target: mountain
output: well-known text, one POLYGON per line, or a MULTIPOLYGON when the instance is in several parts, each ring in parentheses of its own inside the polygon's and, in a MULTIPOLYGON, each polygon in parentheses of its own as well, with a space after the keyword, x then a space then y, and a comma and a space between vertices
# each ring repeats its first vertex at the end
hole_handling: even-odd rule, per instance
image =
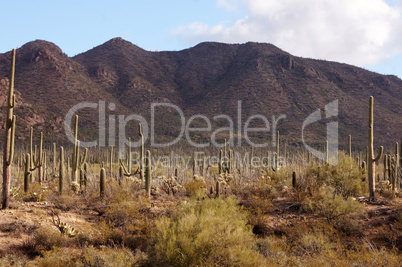
MULTIPOLYGON (((244 44, 227 44, 211 42, 201 43, 191 48, 179 51, 150 52, 120 38, 116 38, 79 55, 69 57, 53 43, 39 40, 28 43, 17 49, 15 87, 17 98, 17 134, 19 139, 26 140, 29 133, 29 127, 34 126, 36 132, 43 131, 49 140, 65 139, 64 124, 65 116, 72 107, 80 103, 91 103, 104 110, 106 137, 119 134, 119 129, 124 126, 127 130, 120 133, 138 140, 137 123, 128 119, 141 116, 148 124, 148 138, 151 130, 151 103, 172 103, 174 107, 160 106, 154 108, 156 142, 168 142, 179 136, 182 123, 178 110, 183 112, 184 120, 190 127, 207 128, 210 121, 210 130, 189 133, 193 141, 199 143, 212 142, 211 136, 218 139, 229 138, 228 131, 221 127, 227 127, 233 122, 235 145, 238 141, 238 134, 244 136, 244 127, 265 127, 269 123, 269 132, 249 133, 251 141, 256 143, 271 142, 272 131, 280 130, 281 140, 291 145, 302 145, 302 124, 310 114, 320 108, 323 119, 306 127, 303 133, 306 142, 311 145, 322 146, 326 138, 326 123, 337 120, 339 127, 339 142, 344 149, 349 134, 351 134, 354 148, 363 148, 367 141, 368 100, 371 94, 375 99, 375 146, 384 145, 389 149, 402 138, 402 80, 393 75, 382 75, 346 64, 298 57, 292 55, 270 44, 249 42, 244 44), (338 115, 333 118, 325 118, 324 106, 338 99, 338 115), (238 131, 239 107, 241 107, 241 132, 238 131), (110 123, 115 123, 115 127, 109 127, 110 123)), ((80 140, 95 140, 98 136, 98 128, 102 127, 98 108, 89 107, 78 111, 80 118, 80 140)), ((11 53, 0 54, 0 81, 1 109, 0 120, 5 121, 5 101, 11 53)), ((242 144, 248 143, 242 138, 242 144)))

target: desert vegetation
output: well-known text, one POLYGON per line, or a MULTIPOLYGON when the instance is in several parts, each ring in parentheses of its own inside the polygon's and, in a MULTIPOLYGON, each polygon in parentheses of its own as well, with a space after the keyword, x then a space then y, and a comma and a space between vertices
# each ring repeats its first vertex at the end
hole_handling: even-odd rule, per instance
POLYGON ((402 203, 400 199, 401 173, 401 152, 397 142, 394 150, 387 153, 382 147, 375 156, 373 126, 374 100, 370 98, 368 109, 368 149, 364 151, 352 151, 350 138, 347 152, 339 151, 336 165, 329 164, 329 159, 317 159, 303 149, 288 149, 278 133, 275 151, 246 147, 239 148, 225 142, 223 147, 199 151, 186 147, 172 147, 156 151, 147 148, 142 137, 142 128, 131 136, 141 139, 137 158, 132 157, 132 148, 128 147, 123 155, 113 147, 82 149, 79 140, 79 116, 74 117, 74 143, 65 148, 44 142, 43 132, 36 141, 31 128, 29 144, 19 144, 15 137, 15 126, 13 84, 14 62, 11 68, 10 88, 3 157, 2 206, 0 213, 0 266, 327 266, 399 266, 401 261, 402 237, 402 203), (196 158, 196 152, 202 152, 202 157, 196 158))

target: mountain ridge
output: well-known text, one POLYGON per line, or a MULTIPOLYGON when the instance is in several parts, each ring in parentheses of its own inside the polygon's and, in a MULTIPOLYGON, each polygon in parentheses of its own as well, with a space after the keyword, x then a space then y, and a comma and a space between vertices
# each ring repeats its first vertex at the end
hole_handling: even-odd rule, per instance
MULTIPOLYGON (((190 48, 178 51, 147 51, 121 38, 114 38, 74 57, 68 57, 56 44, 41 40, 32 41, 17 49, 15 89, 21 94, 21 101, 32 106, 32 111, 37 118, 37 123, 28 123, 23 113, 16 113, 21 117, 19 139, 26 140, 29 126, 37 126, 49 135, 55 128, 57 133, 54 138, 63 138, 63 118, 70 108, 80 102, 97 103, 101 100, 115 105, 116 114, 138 114, 149 120, 151 103, 171 103, 181 109, 187 119, 196 114, 203 114, 213 122, 213 128, 225 125, 225 121, 212 119, 217 115, 225 114, 235 120, 240 99, 244 118, 259 114, 269 118, 272 129, 272 116, 286 115, 277 128, 290 144, 301 144, 301 124, 308 115, 318 109, 324 110, 324 106, 334 100, 339 99, 339 115, 340 143, 344 145, 347 135, 351 134, 356 147, 364 147, 367 129, 368 98, 372 94, 375 98, 375 125, 376 143, 390 146, 401 139, 402 125, 402 80, 392 75, 382 75, 343 63, 298 57, 292 55, 271 44, 250 42, 242 44, 226 44, 215 42, 204 42, 190 48)), ((82 112, 83 138, 93 139, 99 126, 97 111, 88 109, 82 112)), ((158 132, 168 135, 176 132, 173 111, 162 112, 158 132)), ((322 144, 326 131, 324 121, 308 132, 308 142, 322 144)), ((0 77, 9 77, 10 52, 0 54, 0 77)), ((135 130, 135 123, 129 123, 128 130, 135 130)), ((262 120, 253 122, 256 126, 265 124, 262 120)), ((200 140, 208 138, 207 134, 196 138, 200 140)), ((3 82, 0 92, 6 90, 3 82)), ((199 119, 196 124, 203 125, 203 121, 199 119)), ((270 139, 270 132, 263 139, 270 139)))

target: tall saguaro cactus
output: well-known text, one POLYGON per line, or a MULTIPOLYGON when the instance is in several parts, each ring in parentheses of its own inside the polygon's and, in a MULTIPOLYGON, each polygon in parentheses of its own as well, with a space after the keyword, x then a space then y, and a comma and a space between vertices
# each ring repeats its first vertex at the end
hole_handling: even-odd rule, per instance
POLYGON ((130 177, 136 175, 140 170, 141 166, 139 163, 137 170, 134 172, 132 172, 132 162, 131 143, 131 138, 129 138, 128 155, 128 168, 125 166, 122 159, 120 159, 119 178, 119 182, 120 184, 123 177, 123 176, 130 177))
POLYGON ((26 157, 25 165, 24 178, 24 191, 25 193, 29 191, 29 180, 31 173, 31 168, 30 170, 31 162, 31 158, 29 153, 27 153, 25 157, 26 157))
POLYGON ((38 158, 36 164, 35 164, 38 168, 38 182, 41 183, 43 179, 43 167, 44 163, 43 148, 43 134, 41 131, 40 136, 40 142, 38 158))
POLYGON ((400 159, 399 158, 399 154, 398 143, 396 143, 395 148, 395 160, 393 166, 393 172, 392 187, 392 191, 395 192, 397 186, 399 186, 398 171, 399 167, 399 163, 400 159))
POLYGON ((80 162, 80 156, 79 149, 80 147, 78 139, 78 115, 76 115, 75 118, 74 138, 75 142, 74 144, 74 148, 72 158, 72 180, 73 182, 77 182, 80 173, 80 169, 81 169, 86 160, 88 148, 85 148, 84 153, 80 162))
POLYGON ((141 139, 140 157, 140 178, 143 182, 144 176, 144 155, 145 151, 144 144, 144 139, 143 135, 142 128, 141 124, 139 124, 139 135, 141 139))
POLYGON ((275 173, 278 169, 279 167, 279 155, 280 151, 279 142, 280 142, 279 135, 279 131, 277 131, 276 140, 276 152, 274 154, 274 167, 273 165, 272 169, 275 173))
POLYGON ((35 152, 33 152, 33 129, 31 126, 30 131, 30 153, 31 157, 30 164, 30 168, 31 173, 30 176, 32 176, 32 172, 37 169, 38 169, 38 182, 40 183, 42 182, 43 174, 44 157, 43 146, 43 134, 41 131, 40 136, 39 154, 37 156, 37 147, 35 144, 35 152))
POLYGON ((146 191, 148 196, 150 196, 151 192, 152 174, 151 158, 151 154, 149 150, 148 149, 146 154, 145 161, 145 185, 146 191))
POLYGON ((5 138, 3 154, 3 189, 2 193, 3 197, 2 204, 2 209, 7 209, 9 206, 10 195, 11 173, 11 165, 13 160, 14 152, 15 130, 16 117, 13 113, 15 105, 14 84, 15 66, 15 54, 16 52, 14 48, 12 51, 12 56, 10 72, 9 89, 7 111, 7 116, 5 128, 5 138))
POLYGON ((65 170, 64 161, 64 149, 62 145, 60 148, 60 153, 59 176, 59 191, 62 195, 64 184, 64 174, 65 170))
POLYGON ((106 175, 106 171, 105 168, 102 167, 101 169, 100 176, 100 197, 103 198, 105 194, 106 175))
POLYGON ((374 199, 375 187, 375 166, 376 162, 380 159, 383 153, 383 147, 381 146, 378 154, 375 158, 374 155, 374 144, 373 123, 373 109, 374 99, 372 95, 369 100, 369 120, 368 141, 368 163, 367 161, 369 189, 370 198, 374 199))

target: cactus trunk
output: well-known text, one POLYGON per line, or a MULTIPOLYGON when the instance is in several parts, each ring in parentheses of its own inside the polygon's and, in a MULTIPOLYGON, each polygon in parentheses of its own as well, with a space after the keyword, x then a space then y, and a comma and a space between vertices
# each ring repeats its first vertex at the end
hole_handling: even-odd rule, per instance
POLYGON ((147 195, 150 196, 151 190, 152 176, 151 155, 149 150, 147 150, 147 155, 145 159, 145 184, 147 195))
POLYGON ((30 168, 31 164, 30 162, 31 158, 29 153, 27 154, 26 155, 25 167, 24 178, 24 191, 25 193, 29 191, 29 180, 31 172, 30 168))
POLYGON ((106 172, 105 168, 101 168, 100 177, 100 197, 103 198, 104 196, 105 190, 106 176, 106 172))
POLYGON ((378 161, 381 157, 383 153, 383 147, 381 146, 378 154, 375 158, 374 155, 374 148, 373 119, 373 106, 374 100, 373 96, 371 96, 369 102, 369 120, 368 141, 368 163, 367 161, 368 174, 369 190, 370 198, 374 199, 375 195, 375 167, 376 161, 378 161))
POLYGON ((83 166, 86 160, 88 148, 85 148, 84 153, 80 162, 80 152, 79 154, 80 143, 78 140, 78 115, 76 115, 75 118, 74 138, 75 141, 72 158, 72 182, 77 182, 77 180, 80 174, 80 170, 83 166))
POLYGON ((61 193, 63 192, 64 174, 64 148, 62 147, 60 147, 60 159, 59 176, 59 192, 61 193))
POLYGON ((14 84, 15 62, 15 48, 12 51, 12 56, 10 73, 9 90, 8 100, 7 115, 6 123, 5 128, 5 136, 3 155, 3 186, 2 197, 3 195, 2 204, 2 209, 6 209, 9 207, 10 195, 11 173, 11 165, 13 160, 14 152, 14 146, 15 126, 16 118, 13 114, 13 112, 15 105, 14 84))
POLYGON ((142 127, 140 123, 139 125, 139 133, 141 140, 140 160, 140 178, 143 182, 144 178, 144 154, 145 150, 144 145, 144 139, 142 131, 142 127))
POLYGON ((392 189, 392 190, 394 193, 399 183, 398 175, 399 161, 400 160, 399 158, 398 143, 396 143, 395 150, 395 161, 393 170, 394 174, 393 172, 392 189))

